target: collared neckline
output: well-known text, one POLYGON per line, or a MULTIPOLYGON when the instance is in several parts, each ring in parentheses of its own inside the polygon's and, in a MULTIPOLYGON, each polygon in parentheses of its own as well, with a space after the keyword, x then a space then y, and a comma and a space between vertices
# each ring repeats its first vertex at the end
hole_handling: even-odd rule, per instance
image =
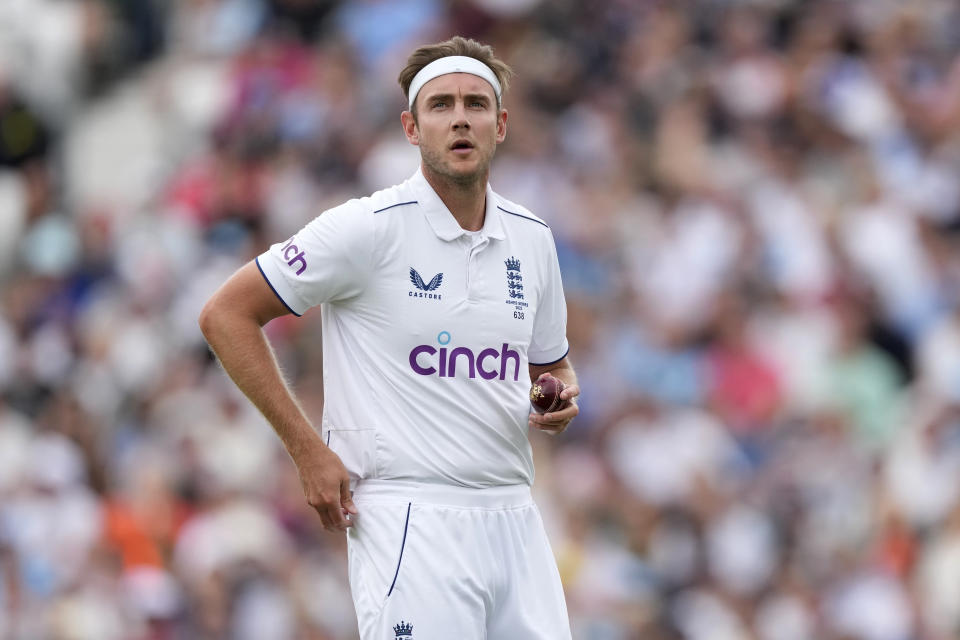
MULTIPOLYGON (((466 234, 466 230, 462 228, 422 173, 422 167, 409 179, 416 192, 417 200, 423 211, 431 227, 439 238, 445 241, 452 241, 466 234)), ((501 240, 505 237, 501 211, 497 208, 498 198, 488 181, 486 188, 484 224, 480 231, 482 236, 492 239, 501 240)))

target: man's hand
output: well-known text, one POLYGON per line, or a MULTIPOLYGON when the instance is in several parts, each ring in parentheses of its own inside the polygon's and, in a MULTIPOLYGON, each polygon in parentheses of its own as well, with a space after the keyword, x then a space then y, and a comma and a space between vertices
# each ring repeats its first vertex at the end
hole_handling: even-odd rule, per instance
MULTIPOLYGON (((566 386, 560 394, 560 398, 566 402, 562 409, 550 413, 540 414, 533 412, 529 415, 528 425, 553 435, 563 432, 567 427, 572 419, 578 415, 579 411, 575 398, 580 394, 579 386, 574 383, 566 386)), ((548 372, 540 375, 537 379, 538 380, 552 375, 548 372)))
POLYGON ((354 523, 348 518, 358 513, 351 496, 348 472, 339 457, 318 439, 312 442, 309 448, 300 452, 294 459, 307 503, 316 510, 320 517, 324 528, 328 531, 344 531, 354 523))

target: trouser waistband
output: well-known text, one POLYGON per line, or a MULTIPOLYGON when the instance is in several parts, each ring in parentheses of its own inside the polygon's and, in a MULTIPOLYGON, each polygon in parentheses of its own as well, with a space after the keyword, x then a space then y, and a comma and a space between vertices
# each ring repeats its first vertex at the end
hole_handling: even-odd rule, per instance
POLYGON ((367 480, 359 481, 354 490, 354 499, 362 501, 375 501, 380 500, 393 502, 397 501, 414 502, 470 508, 484 508, 493 509, 518 507, 533 503, 530 487, 524 484, 495 486, 482 488, 475 488, 441 484, 388 480, 367 480))

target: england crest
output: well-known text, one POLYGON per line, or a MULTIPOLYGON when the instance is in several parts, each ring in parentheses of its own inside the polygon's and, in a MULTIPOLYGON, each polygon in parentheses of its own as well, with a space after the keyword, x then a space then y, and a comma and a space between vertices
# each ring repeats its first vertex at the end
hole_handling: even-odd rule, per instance
POLYGON ((522 274, 520 268, 520 261, 516 258, 512 256, 505 261, 508 292, 511 299, 516 300, 520 300, 524 299, 522 274))

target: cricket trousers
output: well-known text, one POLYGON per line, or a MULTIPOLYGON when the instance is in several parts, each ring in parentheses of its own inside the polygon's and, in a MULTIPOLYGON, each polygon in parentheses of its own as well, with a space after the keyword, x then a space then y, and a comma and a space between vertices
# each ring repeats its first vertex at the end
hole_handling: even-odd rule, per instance
POLYGON ((559 573, 538 511, 527 485, 512 485, 479 489, 411 482, 364 480, 357 484, 353 498, 359 512, 348 534, 349 577, 362 640, 560 640, 572 638, 559 573))

